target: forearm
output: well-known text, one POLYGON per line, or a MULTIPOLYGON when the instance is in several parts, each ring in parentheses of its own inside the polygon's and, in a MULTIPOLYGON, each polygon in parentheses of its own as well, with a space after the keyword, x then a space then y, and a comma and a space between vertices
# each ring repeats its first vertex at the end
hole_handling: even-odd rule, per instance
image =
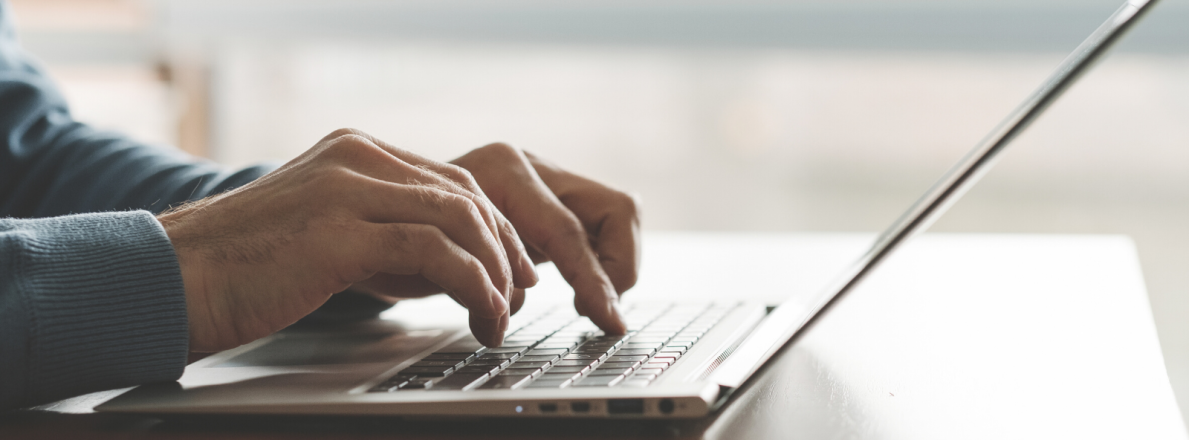
POLYGON ((188 344, 188 329, 184 291, 177 259, 165 233, 150 213, 144 211, 80 215, 32 220, 0 219, 0 408, 25 406, 88 392, 177 379, 184 368, 188 344))

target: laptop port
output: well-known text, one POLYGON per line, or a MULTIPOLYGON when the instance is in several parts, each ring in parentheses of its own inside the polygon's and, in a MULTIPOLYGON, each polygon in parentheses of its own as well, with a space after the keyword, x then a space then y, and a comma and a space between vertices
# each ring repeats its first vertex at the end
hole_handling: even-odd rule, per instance
POLYGON ((540 403, 539 408, 540 412, 545 413, 555 413, 558 409, 558 405, 555 403, 540 403))
POLYGON ((675 403, 670 399, 664 399, 659 402, 658 407, 661 413, 666 414, 672 414, 675 409, 675 403))
POLYGON ((644 401, 641 399, 613 399, 608 401, 608 412, 611 414, 644 414, 644 401))
POLYGON ((591 406, 589 402, 571 402, 571 410, 574 412, 579 413, 577 412, 585 413, 590 411, 591 406))

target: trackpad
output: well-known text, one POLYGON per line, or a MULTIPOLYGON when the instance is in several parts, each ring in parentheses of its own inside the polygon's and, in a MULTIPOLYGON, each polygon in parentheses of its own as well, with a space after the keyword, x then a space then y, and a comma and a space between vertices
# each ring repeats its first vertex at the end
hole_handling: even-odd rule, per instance
POLYGON ((442 335, 442 331, 416 331, 405 333, 281 334, 276 335, 274 339, 261 346, 213 366, 217 368, 228 367, 276 367, 391 362, 405 358, 422 350, 442 335))

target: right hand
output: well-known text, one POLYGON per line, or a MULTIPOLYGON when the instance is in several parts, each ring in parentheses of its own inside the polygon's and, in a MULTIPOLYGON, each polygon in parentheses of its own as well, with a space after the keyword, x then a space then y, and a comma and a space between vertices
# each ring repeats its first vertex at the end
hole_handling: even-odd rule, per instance
POLYGON ((514 288, 524 289, 538 282, 534 267, 513 227, 490 202, 466 170, 376 142, 354 130, 338 130, 283 167, 241 188, 173 209, 158 216, 178 255, 185 288, 190 329, 190 351, 217 351, 238 346, 280 330, 316 309, 333 294, 352 286, 364 291, 394 297, 424 296, 426 282, 439 287, 470 311, 472 333, 487 346, 500 345, 509 320, 509 298, 514 288), (392 280, 412 280, 406 285, 392 280))

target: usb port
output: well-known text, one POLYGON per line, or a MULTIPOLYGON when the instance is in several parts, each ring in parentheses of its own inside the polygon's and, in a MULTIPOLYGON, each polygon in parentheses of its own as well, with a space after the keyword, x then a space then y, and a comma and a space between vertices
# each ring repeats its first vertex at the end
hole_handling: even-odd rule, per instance
POLYGON ((608 412, 611 414, 644 414, 644 401, 641 399, 613 399, 608 401, 608 412))
POLYGON ((540 403, 539 406, 539 410, 543 413, 552 413, 557 412, 559 406, 555 403, 540 403))
POLYGON ((590 411, 591 406, 589 402, 571 402, 571 410, 574 412, 579 413, 577 412, 585 413, 590 411))

